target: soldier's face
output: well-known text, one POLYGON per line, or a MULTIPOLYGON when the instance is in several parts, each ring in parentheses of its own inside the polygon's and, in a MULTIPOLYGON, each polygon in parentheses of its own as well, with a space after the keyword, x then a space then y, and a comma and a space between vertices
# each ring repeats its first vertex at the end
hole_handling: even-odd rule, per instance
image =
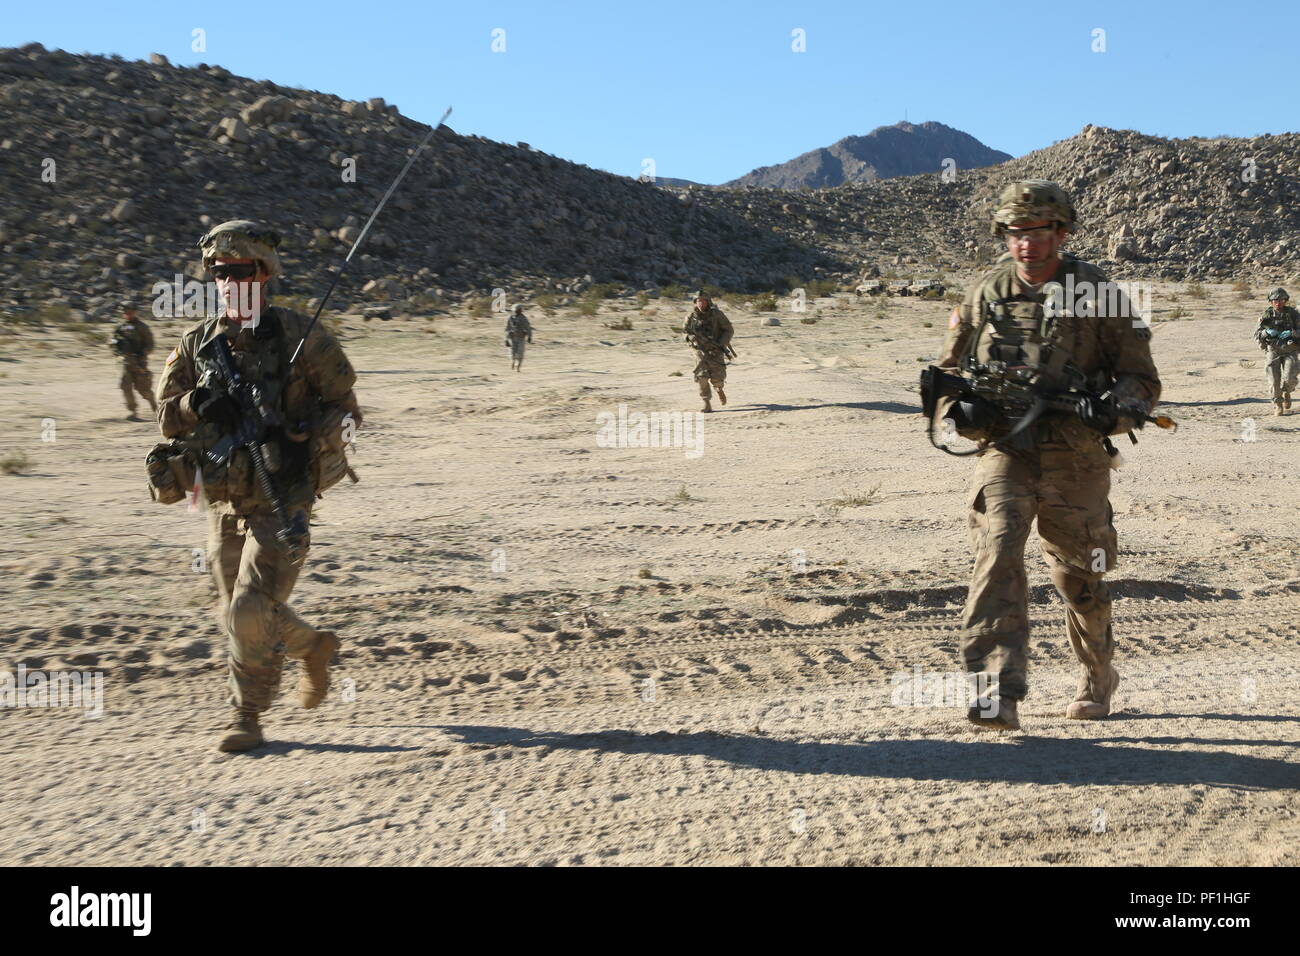
POLYGON ((707 310, 709 303, 709 299, 702 297, 695 300, 695 306, 701 311, 707 310))
POLYGON ((1286 300, 1280 299, 1271 299, 1271 305, 1274 311, 1281 311, 1286 304, 1286 300))
POLYGON ((1052 220, 1040 220, 1031 222, 1015 222, 1004 230, 1004 237, 1009 251, 1017 263, 1027 266, 1036 266, 1055 260, 1067 234, 1065 227, 1057 227, 1052 220))
POLYGON ((263 284, 268 276, 254 259, 217 258, 213 264, 213 275, 224 303, 226 316, 230 318, 244 320, 256 318, 260 313, 263 300, 263 284))

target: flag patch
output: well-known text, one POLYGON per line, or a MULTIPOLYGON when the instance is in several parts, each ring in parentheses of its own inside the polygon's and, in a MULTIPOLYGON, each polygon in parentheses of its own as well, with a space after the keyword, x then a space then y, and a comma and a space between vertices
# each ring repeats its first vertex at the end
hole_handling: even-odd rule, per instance
POLYGON ((959 309, 955 308, 952 312, 948 323, 950 329, 956 328, 960 322, 960 314, 959 309))

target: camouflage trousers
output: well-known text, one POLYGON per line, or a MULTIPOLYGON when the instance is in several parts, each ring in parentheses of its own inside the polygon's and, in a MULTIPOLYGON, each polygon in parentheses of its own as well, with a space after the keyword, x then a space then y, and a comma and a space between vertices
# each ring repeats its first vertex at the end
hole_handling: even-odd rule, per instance
POLYGON ((521 367, 524 358, 526 343, 526 338, 522 336, 512 336, 509 338, 511 353, 512 367, 521 367))
MULTIPOLYGON (((208 559, 219 595, 218 618, 228 643, 230 703, 236 708, 262 712, 269 708, 279 686, 284 657, 302 659, 317 647, 321 634, 301 620, 285 602, 298 578, 299 568, 290 564, 275 538, 280 524, 272 511, 256 511, 246 517, 234 513, 227 504, 213 503, 209 508, 208 559)), ((310 513, 310 506, 299 510, 310 513)))
POLYGON ((146 362, 142 359, 127 359, 122 362, 122 372, 119 384, 124 395, 128 411, 132 414, 136 413, 137 405, 135 395, 137 391, 143 396, 151 407, 155 407, 155 402, 151 377, 146 362))
POLYGON ((1283 353, 1270 351, 1268 367, 1271 384, 1271 398, 1274 403, 1279 405, 1283 403, 1284 394, 1289 394, 1295 390, 1300 374, 1300 353, 1295 352, 1283 353))
POLYGON ((1000 696, 1020 700, 1028 694, 1028 588, 1024 552, 1031 525, 1037 518, 1040 545, 1056 590, 1065 603, 1065 628, 1070 643, 1083 668, 1083 675, 1104 673, 1113 655, 1110 594, 1102 576, 1116 565, 1117 543, 1108 496, 1110 481, 1109 456, 1100 444, 1078 448, 1059 442, 1044 442, 1027 452, 988 451, 980 458, 968 499, 970 539, 975 553, 975 564, 962 622, 961 652, 966 672, 988 672, 995 678, 1000 696))
POLYGON ((716 350, 697 350, 698 362, 694 370, 693 376, 699 387, 701 397, 707 400, 711 398, 710 381, 714 388, 720 389, 725 385, 726 377, 726 365, 725 354, 716 350))

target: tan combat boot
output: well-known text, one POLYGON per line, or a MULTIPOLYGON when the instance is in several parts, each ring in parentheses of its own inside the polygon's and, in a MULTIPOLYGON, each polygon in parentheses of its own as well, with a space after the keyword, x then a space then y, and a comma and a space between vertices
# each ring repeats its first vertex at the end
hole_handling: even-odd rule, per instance
POLYGON ((717 395, 722 406, 726 406, 727 400, 725 393, 721 387, 716 388, 717 395))
POLYGON ((1100 719, 1109 716, 1112 697, 1120 681, 1120 676, 1115 668, 1108 664, 1105 676, 1099 679, 1089 673, 1080 678, 1076 699, 1068 705, 1064 716, 1071 719, 1100 719))
POLYGON ((1283 404, 1278 403, 1276 404, 1273 412, 1274 416, 1283 416, 1285 413, 1283 404))
POLYGON ((341 644, 335 632, 320 632, 320 638, 316 649, 303 659, 298 688, 299 704, 306 709, 312 709, 319 705, 324 698, 330 686, 328 669, 330 661, 341 644))
POLYGON ((709 413, 714 412, 709 398, 705 398, 703 407, 700 412, 709 413))
POLYGON ((1020 730, 1016 700, 1008 698, 980 698, 968 709, 967 719, 976 726, 983 729, 1000 730, 1020 730), (993 703, 997 703, 996 712, 990 713, 993 703))
POLYGON ((264 741, 257 713, 253 711, 239 710, 231 724, 226 727, 228 732, 221 740, 217 748, 222 752, 244 752, 262 745, 264 741))

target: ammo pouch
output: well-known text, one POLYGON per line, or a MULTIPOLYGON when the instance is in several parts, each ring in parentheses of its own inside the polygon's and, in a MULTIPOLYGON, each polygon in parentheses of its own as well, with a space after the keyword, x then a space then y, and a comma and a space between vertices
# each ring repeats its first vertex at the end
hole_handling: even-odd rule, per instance
POLYGON ((344 430, 348 428, 350 440, 352 422, 346 409, 336 405, 328 407, 313 430, 310 440, 310 474, 316 494, 318 495, 337 484, 346 474, 355 484, 359 479, 348 463, 344 430))
POLYGON ((146 458, 146 467, 148 478, 148 489, 153 500, 163 504, 170 504, 183 500, 196 481, 196 467, 193 453, 177 441, 155 445, 146 458))

